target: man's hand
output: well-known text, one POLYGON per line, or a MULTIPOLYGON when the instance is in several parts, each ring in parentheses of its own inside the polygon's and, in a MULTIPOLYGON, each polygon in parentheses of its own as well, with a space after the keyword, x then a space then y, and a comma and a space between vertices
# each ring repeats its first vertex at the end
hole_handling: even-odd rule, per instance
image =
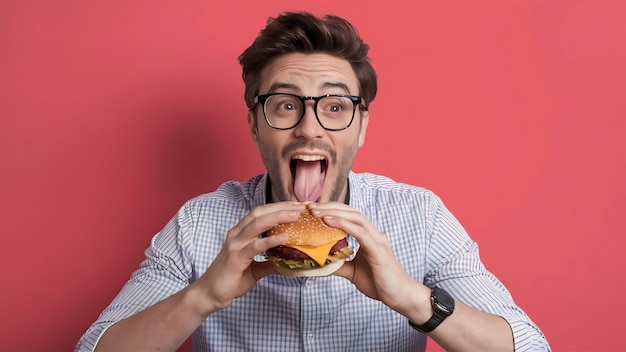
POLYGON ((294 222, 305 208, 304 203, 288 202, 280 202, 260 206, 254 209, 227 233, 226 239, 223 248, 207 270, 194 285, 199 285, 211 304, 210 311, 221 309, 229 306, 233 299, 242 296, 252 288, 258 280, 270 274, 276 273, 273 265, 268 262, 262 263, 254 262, 253 258, 258 254, 283 243, 287 240, 287 235, 272 236, 261 238, 260 234, 281 223, 287 223, 294 222))
MULTIPOLYGON (((322 217, 329 226, 340 228, 356 238, 360 247, 353 261, 347 262, 334 274, 349 280, 363 293, 371 298, 379 300, 413 322, 420 325, 426 322, 433 314, 430 298, 430 289, 410 276, 404 269, 391 250, 387 237, 375 228, 363 214, 344 204, 338 203, 310 203, 309 207, 315 216, 322 217)), ((454 313, 443 322, 440 327, 428 335, 445 349, 451 351, 513 351, 513 338, 510 326, 503 318, 474 309, 456 300, 454 313)))
POLYGON ((335 274, 349 280, 363 293, 369 297, 381 301, 391 308, 408 317, 418 315, 416 322, 423 316, 425 322, 433 312, 429 308, 430 289, 413 279, 403 268, 391 250, 387 237, 375 228, 365 216, 351 207, 341 203, 310 203, 309 207, 315 216, 322 217, 329 226, 341 228, 359 241, 360 247, 353 261, 345 263, 335 274), (423 297, 422 302, 416 301, 417 297, 423 297), (427 309, 418 309, 425 306, 427 309))
POLYGON ((282 202, 257 207, 247 215, 234 227, 228 231, 223 248, 204 274, 195 282, 177 293, 113 325, 104 333, 97 346, 97 351, 148 351, 152 350, 175 351, 210 314, 229 305, 233 299, 242 295, 249 291, 259 279, 274 272, 273 264, 269 263, 257 263, 253 261, 254 256, 287 240, 287 236, 260 237, 261 233, 280 223, 294 222, 305 208, 305 204, 292 202, 282 202))

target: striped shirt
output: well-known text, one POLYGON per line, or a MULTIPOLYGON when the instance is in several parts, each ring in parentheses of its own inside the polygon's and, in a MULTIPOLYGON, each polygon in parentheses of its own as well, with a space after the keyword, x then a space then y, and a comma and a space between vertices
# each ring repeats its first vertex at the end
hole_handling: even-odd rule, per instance
MULTIPOLYGON (((243 296, 234 300, 230 306, 214 313, 199 326, 192 336, 194 351, 424 351, 427 336, 409 327, 407 319, 380 302, 367 298, 347 280, 338 277, 298 278, 270 275, 257 283, 253 289, 243 296)), ((481 263, 477 247, 459 223, 431 191, 418 187, 395 182, 381 175, 349 173, 350 190, 349 205, 362 213, 383 233, 387 235, 392 249, 403 266, 412 277, 430 287, 440 286, 457 299, 473 307, 505 318, 512 327, 516 351, 550 350, 549 345, 540 330, 514 302, 506 288, 481 263)), ((82 337, 76 347, 76 351, 91 351, 107 328, 116 322, 158 302, 184 288, 201 276, 221 250, 227 231, 255 207, 266 203, 266 175, 258 175, 244 182, 227 182, 214 191, 186 202, 173 219, 152 240, 145 259, 117 296, 82 337)), ((358 243, 349 235, 349 246, 358 251, 358 243)))

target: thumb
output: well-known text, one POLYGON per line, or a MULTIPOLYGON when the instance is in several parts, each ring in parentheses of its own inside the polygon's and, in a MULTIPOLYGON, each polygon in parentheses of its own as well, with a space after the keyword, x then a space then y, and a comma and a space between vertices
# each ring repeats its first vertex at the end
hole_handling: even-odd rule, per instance
POLYGON ((355 266, 353 262, 354 261, 346 261, 338 270, 333 273, 333 275, 345 278, 352 282, 352 280, 354 276, 355 266))
POLYGON ((278 274, 273 263, 267 261, 265 262, 253 262, 251 265, 252 274, 256 281, 258 281, 267 276, 274 274, 278 274))

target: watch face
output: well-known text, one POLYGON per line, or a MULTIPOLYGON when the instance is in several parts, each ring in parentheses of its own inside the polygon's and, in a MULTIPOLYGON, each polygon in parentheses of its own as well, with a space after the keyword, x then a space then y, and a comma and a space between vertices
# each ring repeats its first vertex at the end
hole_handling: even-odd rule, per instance
POLYGON ((436 287, 433 291, 433 301, 435 308, 439 310, 442 314, 449 315, 453 313, 454 307, 454 300, 445 290, 436 287))

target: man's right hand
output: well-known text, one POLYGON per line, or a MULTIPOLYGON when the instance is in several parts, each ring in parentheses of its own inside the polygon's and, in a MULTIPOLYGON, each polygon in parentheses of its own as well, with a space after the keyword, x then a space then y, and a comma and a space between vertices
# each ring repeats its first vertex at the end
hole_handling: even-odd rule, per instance
POLYGON ((257 207, 248 214, 234 227, 228 231, 223 248, 203 275, 188 287, 146 309, 116 323, 107 329, 96 346, 96 351, 175 351, 211 313, 226 307, 236 298, 245 294, 262 278, 275 272, 273 264, 268 262, 260 263, 254 261, 254 257, 272 247, 282 244, 287 240, 287 236, 274 236, 262 238, 260 234, 281 223, 294 222, 305 208, 304 203, 288 202, 280 202, 257 207))
POLYGON ((284 243, 287 239, 287 235, 264 237, 259 235, 280 223, 288 223, 296 221, 300 213, 305 210, 305 204, 296 202, 278 202, 257 207, 249 213, 234 227, 228 231, 223 248, 206 271, 193 285, 199 286, 210 304, 206 309, 211 312, 227 307, 234 299, 243 295, 251 289, 259 279, 276 272, 273 265, 268 262, 255 262, 254 257, 268 249, 284 243))

